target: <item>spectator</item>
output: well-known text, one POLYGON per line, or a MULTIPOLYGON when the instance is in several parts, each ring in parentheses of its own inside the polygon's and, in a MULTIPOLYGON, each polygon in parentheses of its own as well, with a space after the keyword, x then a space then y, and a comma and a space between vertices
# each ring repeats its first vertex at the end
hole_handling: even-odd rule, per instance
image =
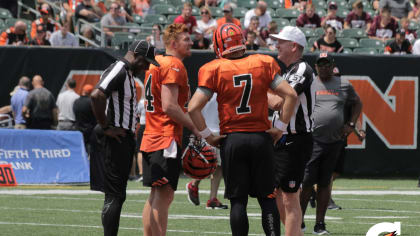
POLYGON ((302 13, 298 18, 296 21, 296 26, 301 27, 312 28, 316 28, 321 27, 321 19, 318 14, 315 13, 315 6, 311 4, 307 4, 305 9, 305 13, 302 13))
POLYGON ((405 17, 401 19, 400 22, 401 29, 403 29, 404 30, 406 34, 405 37, 410 43, 414 43, 415 39, 417 38, 417 34, 415 30, 413 30, 409 29, 409 20, 405 17))
POLYGON ((70 32, 70 22, 68 21, 63 24, 63 25, 60 30, 56 31, 51 35, 50 40, 49 40, 52 46, 57 47, 78 47, 79 45, 78 39, 70 32))
POLYGON ((205 0, 194 0, 192 1, 194 6, 198 8, 200 8, 205 5, 205 0))
POLYGON ((0 8, 4 8, 9 10, 14 18, 17 18, 18 6, 18 1, 16 0, 1 0, 0 3, 0 8))
POLYGON ((192 49, 209 49, 210 44, 210 40, 208 38, 204 37, 204 33, 202 32, 198 29, 196 29, 195 34, 195 39, 193 41, 192 49))
POLYGON ((131 7, 133 14, 136 14, 143 17, 144 18, 148 13, 150 9, 150 0, 131 0, 131 7))
POLYGON ((38 26, 43 26, 43 27, 46 32, 46 39, 49 39, 51 34, 55 31, 59 29, 59 25, 52 22, 49 18, 49 12, 52 10, 48 9, 41 8, 40 10, 41 16, 40 18, 32 22, 31 33, 31 39, 35 39, 37 36, 38 26))
POLYGON ((372 19, 370 15, 363 10, 364 9, 363 4, 361 0, 357 0, 352 4, 353 10, 348 14, 344 23, 344 27, 345 29, 354 28, 362 28, 366 29, 366 32, 368 32, 372 22, 372 19))
POLYGON ((412 10, 412 11, 409 12, 408 17, 409 20, 414 20, 419 21, 420 17, 420 0, 415 0, 412 10))
POLYGON ((412 46, 410 42, 406 38, 406 34, 405 30, 401 29, 403 30, 397 30, 394 40, 388 41, 384 51, 384 54, 412 54, 412 46))
POLYGON ((256 44, 260 47, 265 47, 266 45, 265 39, 269 36, 268 35, 263 29, 259 27, 259 19, 257 16, 253 16, 251 19, 249 26, 247 29, 243 31, 243 33, 246 39, 248 38, 248 33, 249 31, 253 31, 255 33, 256 37, 254 41, 254 44, 256 44))
POLYGON ((301 13, 304 10, 307 4, 312 4, 312 0, 309 0, 309 2, 306 0, 285 0, 284 3, 284 7, 287 9, 298 9, 301 13))
POLYGON ((379 8, 381 9, 385 7, 389 8, 391 12, 391 16, 395 18, 395 20, 400 21, 398 20, 404 17, 407 17, 409 13, 412 9, 410 2, 410 0, 380 0, 379 4, 379 8))
POLYGON ((99 22, 103 13, 101 10, 93 6, 92 5, 91 0, 84 0, 79 4, 78 4, 76 8, 75 13, 76 20, 81 19, 83 19, 89 22, 99 22))
POLYGON ((49 41, 46 39, 47 35, 47 32, 44 26, 42 25, 37 25, 36 28, 36 33, 35 38, 32 39, 29 43, 29 45, 40 46, 49 46, 51 45, 49 41))
POLYGON ((182 13, 178 17, 174 19, 174 23, 179 23, 184 24, 188 27, 190 35, 191 33, 195 31, 195 29, 197 26, 197 22, 195 17, 193 16, 192 15, 192 4, 188 2, 186 2, 185 4, 184 2, 182 13))
POLYGON ((380 15, 376 16, 373 21, 368 33, 369 38, 381 40, 381 41, 385 42, 390 39, 394 37, 395 37, 395 33, 398 28, 398 24, 395 19, 391 17, 391 13, 389 9, 384 7, 381 11, 380 15))
POLYGON ((134 20, 132 16, 132 13, 131 9, 126 6, 126 1, 124 0, 117 0, 117 4, 121 7, 120 11, 121 13, 120 15, 126 19, 126 22, 133 22, 134 20))
POLYGON ((313 46, 311 50, 312 52, 316 50, 330 52, 334 52, 339 53, 343 52, 343 48, 341 44, 336 38, 336 30, 335 28, 331 26, 327 26, 325 29, 325 34, 320 38, 316 41, 315 41, 313 46))
MULTIPOLYGON (((277 47, 278 40, 271 38, 273 37, 268 37, 266 40, 266 44, 268 48, 272 51, 276 51, 277 50, 276 45, 277 47)), ((275 21, 271 21, 268 26, 267 34, 269 35, 273 34, 273 35, 278 33, 278 27, 276 22, 275 21)))
POLYGON ((217 7, 218 3, 218 1, 216 0, 205 0, 205 6, 212 7, 217 7))
POLYGON ((201 19, 197 21, 197 29, 201 31, 204 35, 204 37, 210 40, 212 39, 214 30, 216 30, 217 26, 217 24, 216 20, 212 18, 212 14, 210 8, 206 6, 204 6, 200 8, 201 19))
POLYGON ((226 23, 232 23, 240 27, 241 27, 241 23, 239 19, 233 17, 233 10, 232 6, 228 3, 226 4, 225 4, 223 9, 224 17, 219 18, 217 21, 217 25, 220 26, 226 23))
POLYGON ((247 34, 246 47, 247 50, 251 50, 255 51, 259 49, 259 45, 254 43, 256 42, 255 41, 257 37, 256 33, 253 31, 248 31, 247 34))
POLYGON ((28 44, 29 41, 27 37, 26 31, 27 27, 25 23, 25 22, 18 20, 13 27, 11 27, 0 34, 0 45, 12 45, 16 46, 28 44))
POLYGON ((145 39, 153 46, 157 49, 164 49, 163 35, 161 33, 161 26, 158 24, 154 24, 152 30, 152 34, 145 39))
POLYGON ((66 90, 58 95, 57 101, 56 104, 58 108, 59 113, 58 116, 58 124, 57 129, 60 130, 74 130, 76 129, 75 124, 75 115, 73 111, 73 107, 75 100, 76 100, 80 97, 74 90, 76 86, 76 82, 75 80, 71 78, 66 83, 66 90))
POLYGON ((53 96, 49 90, 44 87, 44 82, 41 76, 37 75, 33 77, 32 82, 34 89, 28 93, 24 105, 22 109, 22 113, 26 120, 26 125, 28 129, 52 129, 52 126, 57 123, 57 108, 55 104, 55 100, 53 96))
POLYGON ((327 16, 321 18, 321 26, 324 27, 327 25, 331 25, 332 26, 337 30, 341 30, 343 29, 344 19, 336 15, 338 7, 336 3, 334 2, 330 2, 328 5, 328 9, 327 16))
POLYGON ((122 28, 108 27, 109 26, 122 26, 126 24, 126 20, 125 15, 121 12, 121 8, 116 2, 112 2, 110 6, 110 11, 102 17, 101 21, 101 25, 106 35, 109 46, 111 44, 111 40, 114 35, 114 32, 122 31, 122 28))
POLYGON ((26 122, 22 115, 22 109, 30 87, 30 80, 28 77, 24 76, 20 78, 17 91, 12 95, 11 100, 11 106, 15 123, 14 129, 25 129, 26 127, 26 122))
POLYGON ((84 139, 85 146, 89 153, 90 148, 89 147, 89 141, 91 137, 93 130, 96 124, 96 119, 92 111, 90 95, 93 90, 93 86, 89 84, 83 85, 83 87, 81 96, 74 101, 73 107, 73 111, 75 119, 75 128, 81 132, 82 132, 84 139))
POLYGON ((257 5, 255 9, 250 9, 250 10, 246 12, 245 16, 244 25, 245 28, 248 28, 249 25, 253 16, 257 16, 259 19, 260 20, 259 29, 262 29, 268 26, 269 22, 273 21, 272 20, 270 13, 270 12, 265 11, 267 10, 267 4, 263 1, 258 1, 257 5))
POLYGON ((413 54, 418 55, 420 55, 420 39, 416 40, 416 41, 413 46, 413 54))

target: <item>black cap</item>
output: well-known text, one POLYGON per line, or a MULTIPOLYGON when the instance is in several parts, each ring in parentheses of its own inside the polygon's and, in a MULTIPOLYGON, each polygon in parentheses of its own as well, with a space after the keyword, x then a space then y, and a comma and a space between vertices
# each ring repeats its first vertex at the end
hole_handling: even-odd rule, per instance
POLYGON ((396 34, 405 35, 406 33, 407 32, 403 29, 397 29, 396 32, 396 34))
POLYGON ((330 63, 334 63, 334 60, 332 56, 327 52, 321 52, 318 56, 316 60, 316 64, 317 64, 321 61, 325 60, 329 62, 330 63))
POLYGON ((129 51, 133 52, 135 56, 140 55, 144 57, 146 61, 147 61, 154 65, 159 67, 160 65, 155 59, 156 51, 155 47, 145 40, 136 40, 138 41, 134 41, 129 47, 129 51))

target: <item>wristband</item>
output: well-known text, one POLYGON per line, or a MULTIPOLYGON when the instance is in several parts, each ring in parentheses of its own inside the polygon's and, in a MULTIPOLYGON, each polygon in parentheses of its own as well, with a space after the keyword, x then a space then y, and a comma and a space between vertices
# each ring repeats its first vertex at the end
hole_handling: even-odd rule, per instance
POLYGON ((284 132, 288 129, 287 128, 288 124, 285 123, 278 119, 277 118, 274 122, 274 127, 284 132))
POLYGON ((205 139, 211 135, 212 133, 208 127, 205 128, 205 129, 199 132, 202 137, 203 138, 205 139))

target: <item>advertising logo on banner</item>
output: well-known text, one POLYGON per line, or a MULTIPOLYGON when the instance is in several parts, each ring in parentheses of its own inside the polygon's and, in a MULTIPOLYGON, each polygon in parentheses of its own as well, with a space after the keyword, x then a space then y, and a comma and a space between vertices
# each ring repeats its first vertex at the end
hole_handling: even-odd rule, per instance
POLYGON ((84 146, 82 134, 76 131, 35 130, 24 130, 0 129, 0 164, 11 164, 17 184, 43 184, 74 183, 89 182, 89 165, 84 146))

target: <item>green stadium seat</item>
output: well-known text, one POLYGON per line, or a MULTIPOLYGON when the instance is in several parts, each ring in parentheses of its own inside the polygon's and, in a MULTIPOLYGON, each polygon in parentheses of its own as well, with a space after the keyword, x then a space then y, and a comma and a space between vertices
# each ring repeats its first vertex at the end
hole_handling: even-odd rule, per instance
POLYGON ((417 36, 419 39, 420 36, 420 29, 416 31, 417 36))
POLYGON ((168 15, 167 20, 167 21, 169 24, 174 22, 175 18, 179 16, 177 15, 168 15))
POLYGON ((12 14, 11 13, 8 9, 0 8, 0 19, 6 19, 13 18, 12 14))
POLYGON ((0 27, 1 29, 6 28, 6 26, 5 22, 1 19, 0 20, 0 27))
POLYGON ((371 9, 364 9, 365 12, 369 14, 372 18, 373 19, 377 14, 375 10, 371 9))
POLYGON ((315 9, 326 9, 327 7, 327 5, 325 1, 323 0, 316 0, 318 1, 313 1, 313 5, 315 6, 315 9))
POLYGON ((344 48, 355 48, 359 47, 359 43, 356 39, 352 38, 342 38, 338 39, 338 40, 344 48))
POLYGON ((365 48, 374 48, 383 50, 384 46, 384 43, 382 41, 374 39, 366 38, 364 39, 360 39, 359 46, 365 48))
POLYGON ((296 18, 295 20, 294 18, 290 20, 290 25, 292 26, 296 26, 296 18))
POLYGON ((145 33, 138 33, 135 37, 135 39, 140 40, 146 40, 146 38, 151 34, 145 33))
POLYGON ((351 10, 349 10, 346 8, 338 8, 337 12, 337 16, 344 18, 346 18, 350 11, 351 10))
POLYGON ((140 32, 140 25, 136 23, 129 22, 124 25, 125 26, 129 26, 133 28, 129 28, 128 31, 131 32, 136 33, 140 32))
POLYGON ((212 13, 212 16, 216 18, 219 17, 223 16, 224 14, 222 9, 217 7, 209 7, 212 13))
POLYGON ((323 18, 321 17, 326 16, 327 12, 326 14, 326 10, 322 9, 317 9, 316 8, 315 13, 319 15, 319 17, 323 18))
POLYGON ((273 18, 277 18, 278 17, 275 9, 271 8, 267 8, 267 12, 269 12, 271 17, 273 18))
POLYGON ((420 29, 420 25, 419 22, 413 21, 411 20, 409 23, 409 29, 411 29, 415 30, 420 29))
POLYGON ((113 37, 111 42, 111 46, 121 49, 124 48, 128 48, 128 44, 129 46, 134 39, 135 41, 135 37, 133 34, 126 32, 114 32, 114 37, 113 37))
POLYGON ((365 29, 353 28, 351 29, 344 29, 342 32, 343 36, 349 38, 366 38, 367 36, 365 29))
POLYGON ((155 25, 157 23, 145 23, 140 26, 142 29, 145 28, 152 28, 154 24, 155 25))
POLYGON ((308 48, 312 48, 315 41, 319 40, 318 39, 317 37, 312 37, 308 39, 307 42, 307 46, 308 48))
MULTIPOLYGON (((199 16, 200 14, 200 9, 198 7, 194 6, 193 5, 192 11, 192 15, 195 16, 199 16)), ((182 12, 183 6, 179 7, 178 6, 177 10, 179 13, 180 15, 182 12)))
POLYGON ((168 0, 168 3, 172 4, 174 6, 179 6, 183 7, 183 4, 186 3, 191 3, 191 1, 187 0, 168 0))
POLYGON ((248 10, 247 8, 243 7, 238 7, 236 8, 235 8, 233 12, 233 16, 236 18, 240 18, 244 17, 246 13, 248 10))
POLYGON ((271 0, 273 1, 268 1, 266 2, 268 6, 269 7, 274 9, 281 8, 282 8, 282 3, 280 1, 276 0, 271 0))
POLYGON ((5 19, 5 26, 8 28, 14 26, 14 25, 18 20, 22 21, 26 23, 27 27, 31 27, 32 23, 30 20, 24 19, 8 18, 9 19, 5 19))
POLYGON ((256 7, 257 1, 255 0, 238 0, 237 3, 238 7, 243 7, 251 9, 256 7))
POLYGON ((282 18, 272 18, 272 20, 276 22, 278 26, 279 30, 280 29, 286 26, 290 25, 290 24, 289 20, 282 18))
POLYGON ((312 28, 302 28, 304 27, 300 28, 304 34, 306 38, 315 37, 316 37, 315 30, 312 28))
POLYGON ((134 22, 136 22, 137 24, 141 24, 145 21, 143 19, 140 15, 134 14, 133 14, 133 18, 134 22))
MULTIPOLYGON (((372 4, 368 1, 362 1, 363 7, 365 11, 369 9, 369 10, 372 9, 373 9, 373 8, 372 4)), ((350 0, 348 3, 348 8, 351 9, 352 9, 352 7, 353 3, 357 0, 350 0)))
POLYGON ((355 53, 360 54, 378 54, 378 50, 375 48, 356 48, 352 51, 355 53))
POLYGON ((350 48, 343 48, 343 52, 341 53, 348 54, 352 54, 353 52, 354 51, 350 48))
POLYGON ((173 5, 169 4, 156 4, 151 8, 154 10, 155 14, 168 15, 176 15, 178 13, 176 9, 173 5))
POLYGON ((343 32, 339 30, 337 31, 336 32, 336 38, 344 38, 343 32))
POLYGON ((337 4, 338 8, 347 8, 348 4, 349 3, 345 0, 329 0, 327 3, 327 7, 330 2, 335 2, 337 4))
POLYGON ((281 18, 297 18, 300 14, 300 12, 299 11, 295 9, 290 9, 280 8, 276 10, 277 16, 281 18))
POLYGON ((152 23, 165 24, 167 23, 167 19, 164 15, 154 14, 148 14, 144 19, 144 23, 152 23))
POLYGON ((320 37, 325 34, 325 30, 322 28, 316 28, 315 31, 316 36, 319 37, 320 37))
POLYGON ((156 4, 167 4, 171 3, 167 0, 155 0, 151 1, 151 4, 152 6, 156 4))

